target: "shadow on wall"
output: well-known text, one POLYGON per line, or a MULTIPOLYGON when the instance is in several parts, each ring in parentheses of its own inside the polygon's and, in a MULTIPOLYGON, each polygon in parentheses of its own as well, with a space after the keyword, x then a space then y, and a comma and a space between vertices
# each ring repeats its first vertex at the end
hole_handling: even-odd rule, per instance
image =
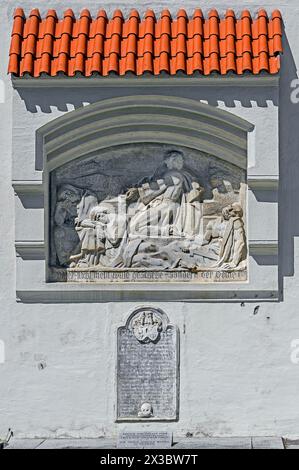
MULTIPOLYGON (((192 99, 199 99, 207 103, 212 106, 218 106, 222 104, 229 108, 235 108, 240 105, 247 108, 258 107, 278 106, 278 99, 275 87, 258 87, 252 86, 236 87, 225 86, 219 87, 195 86, 152 86, 126 85, 126 78, 115 78, 119 85, 98 87, 85 85, 84 87, 46 88, 19 88, 18 92, 21 98, 25 103, 26 109, 31 113, 52 113, 54 109, 61 112, 65 112, 80 108, 85 105, 94 103, 104 99, 117 98, 117 97, 135 95, 155 95, 160 94, 166 96, 174 96, 192 99)), ((144 79, 140 76, 140 85, 144 79)), ((189 77, 185 77, 187 85, 189 77)))
POLYGON ((294 84, 293 80, 298 80, 297 70, 286 35, 284 33, 283 38, 283 44, 284 54, 281 63, 281 73, 279 95, 279 101, 280 105, 279 114, 279 143, 280 167, 279 206, 279 273, 280 293, 281 299, 283 296, 283 282, 285 276, 294 276, 294 239, 299 236, 299 218, 298 214, 299 200, 299 150, 299 80, 296 85, 297 89, 297 103, 292 103, 292 92, 294 92, 294 84))

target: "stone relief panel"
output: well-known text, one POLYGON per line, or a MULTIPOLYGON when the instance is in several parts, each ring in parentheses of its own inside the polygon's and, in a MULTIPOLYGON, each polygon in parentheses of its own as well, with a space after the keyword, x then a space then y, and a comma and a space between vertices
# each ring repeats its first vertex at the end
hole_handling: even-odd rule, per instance
POLYGON ((246 204, 247 188, 245 171, 229 163, 206 153, 187 148, 162 144, 135 144, 116 147, 69 163, 53 171, 50 180, 50 232, 49 281, 94 282, 182 281, 187 282, 243 282, 247 280, 246 204))

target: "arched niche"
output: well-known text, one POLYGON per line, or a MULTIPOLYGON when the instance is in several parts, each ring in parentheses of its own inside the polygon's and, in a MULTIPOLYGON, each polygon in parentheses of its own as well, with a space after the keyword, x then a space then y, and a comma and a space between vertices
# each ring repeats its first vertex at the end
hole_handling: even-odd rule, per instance
POLYGON ((95 151, 119 145, 131 143, 150 142, 184 146, 206 152, 235 165, 243 169, 247 169, 247 133, 253 131, 253 125, 247 121, 228 112, 194 100, 176 97, 149 95, 145 96, 137 95, 104 100, 73 111, 48 123, 37 131, 37 145, 42 147, 43 163, 43 171, 48 172, 72 160, 82 157, 95 151))
MULTIPOLYGON (((46 183, 45 218, 48 253, 48 264, 53 271, 68 267, 68 261, 76 249, 78 238, 76 231, 58 223, 59 211, 63 215, 63 207, 58 196, 66 185, 72 185, 79 201, 87 190, 91 191, 93 200, 100 202, 114 198, 148 178, 157 175, 167 160, 167 154, 174 150, 183 154, 184 174, 189 176, 204 188, 204 200, 209 201, 203 207, 205 217, 200 230, 204 230, 210 218, 219 216, 223 207, 229 203, 243 200, 242 206, 245 214, 246 202, 244 191, 246 180, 247 156, 247 133, 254 128, 250 123, 225 111, 192 100, 173 97, 149 96, 131 96, 105 100, 72 112, 48 124, 39 130, 39 137, 42 138, 44 179, 46 183), (230 184, 229 196, 215 195, 210 179, 212 165, 215 177, 230 184), (68 239, 72 241, 68 250, 64 245, 68 239), (96 182, 92 180, 90 174, 96 174, 96 182), (106 185, 108 180, 113 182, 106 185), (121 176, 118 181, 116 175, 121 176)), ((74 203, 74 212, 78 203, 74 203)))

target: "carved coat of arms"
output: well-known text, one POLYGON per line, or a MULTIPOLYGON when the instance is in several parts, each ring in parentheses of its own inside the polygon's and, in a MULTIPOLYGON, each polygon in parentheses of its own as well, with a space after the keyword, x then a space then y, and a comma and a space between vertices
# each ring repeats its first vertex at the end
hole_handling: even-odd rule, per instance
POLYGON ((162 329, 162 321, 160 317, 153 312, 149 310, 145 310, 133 319, 131 326, 133 332, 138 341, 146 343, 152 341, 152 342, 156 341, 159 337, 160 333, 162 329))

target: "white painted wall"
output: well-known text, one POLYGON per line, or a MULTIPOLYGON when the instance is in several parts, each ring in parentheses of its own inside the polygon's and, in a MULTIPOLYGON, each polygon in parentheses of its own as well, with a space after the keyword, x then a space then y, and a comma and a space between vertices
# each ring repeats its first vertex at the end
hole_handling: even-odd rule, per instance
MULTIPOLYGON (((1 118, 0 135, 1 148, 0 197, 0 293, 1 299, 0 322, 0 339, 5 343, 5 362, 0 361, 0 435, 4 435, 8 427, 12 427, 17 437, 52 436, 69 436, 82 437, 111 436, 126 425, 114 424, 114 384, 116 328, 125 322, 128 312, 141 302, 25 304, 16 302, 16 259, 14 245, 16 220, 14 193, 11 184, 13 159, 15 169, 22 177, 34 162, 34 133, 40 126, 63 113, 83 98, 68 90, 69 105, 65 110, 59 109, 62 102, 57 102, 57 89, 42 97, 38 92, 21 96, 12 89, 10 79, 6 74, 12 12, 21 2, 9 1, 0 7, 1 62, 0 105, 1 118), (26 110, 26 103, 36 103, 39 108, 26 110)), ((279 2, 266 0, 262 3, 250 0, 243 4, 224 1, 213 4, 221 14, 228 6, 238 12, 244 7, 254 12, 261 6, 270 10, 280 7, 284 19, 287 39, 283 58, 279 99, 280 190, 279 195, 279 225, 280 229, 279 282, 282 298, 281 302, 251 303, 218 303, 150 302, 164 310, 181 331, 181 368, 180 419, 178 423, 155 424, 154 428, 170 428, 177 436, 189 432, 199 435, 272 435, 299 436, 297 396, 299 387, 299 365, 291 362, 291 341, 299 337, 299 319, 297 310, 299 291, 299 225, 297 216, 299 168, 298 159, 299 137, 299 106, 290 102, 290 83, 296 76, 296 66, 299 62, 298 33, 299 9, 297 1, 279 2), (254 308, 258 305, 258 312, 254 315, 254 308)), ((255 99, 252 107, 221 103, 221 92, 218 105, 256 124, 254 160, 251 167, 260 175, 265 162, 271 162, 271 155, 277 153, 277 107, 271 102, 265 107, 255 99)), ((120 2, 103 0, 101 4, 109 14, 118 6, 126 13, 134 6, 142 13, 149 6, 160 11, 160 1, 120 2)), ((106 90, 87 90, 83 100, 89 103, 121 92, 106 90)), ((95 14, 99 2, 68 1, 64 6, 73 8, 76 14, 86 5, 95 14)), ((49 6, 49 2, 23 0, 22 5, 26 11, 35 6, 44 14, 49 6)), ((166 1, 162 4, 174 13, 182 4, 166 1)), ((189 14, 199 3, 189 0, 183 4, 189 14)), ((248 96, 258 92, 260 100, 265 97, 260 90, 247 90, 248 96)), ((175 92, 188 98, 189 89, 182 88, 175 92)), ((61 13, 61 2, 54 0, 50 4, 61 13)), ((211 7, 210 1, 202 1, 201 6, 205 12, 211 7)), ((257 214, 255 223, 266 226, 257 214)))

